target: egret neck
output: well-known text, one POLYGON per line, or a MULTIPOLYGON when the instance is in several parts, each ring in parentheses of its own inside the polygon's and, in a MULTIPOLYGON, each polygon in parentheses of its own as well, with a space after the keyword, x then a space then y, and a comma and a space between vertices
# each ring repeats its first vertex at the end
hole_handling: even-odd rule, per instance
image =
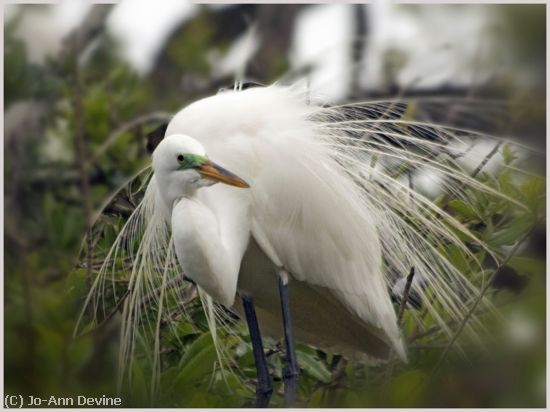
POLYGON ((173 237, 178 260, 186 276, 192 279, 209 294, 212 298, 228 307, 232 306, 235 298, 240 261, 238 257, 225 245, 221 238, 219 225, 215 214, 202 202, 195 196, 190 197, 183 197, 174 204, 171 220, 173 231, 173 237))
POLYGON ((213 298, 228 307, 232 306, 235 298, 240 263, 248 242, 249 232, 247 201, 243 202, 243 196, 232 193, 238 188, 249 188, 248 184, 239 177, 213 162, 207 157, 205 149, 198 141, 187 135, 169 135, 158 145, 153 154, 153 167, 160 195, 171 224, 177 258, 186 276, 192 279, 213 298), (216 183, 225 183, 216 187, 208 188, 209 193, 199 193, 199 189, 211 186, 216 183), (220 204, 217 193, 227 200, 220 204))

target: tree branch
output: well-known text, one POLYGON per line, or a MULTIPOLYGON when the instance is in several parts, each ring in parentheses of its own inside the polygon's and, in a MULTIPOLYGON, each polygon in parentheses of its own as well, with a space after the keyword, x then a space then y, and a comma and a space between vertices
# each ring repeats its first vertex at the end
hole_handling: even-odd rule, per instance
POLYGON ((167 112, 157 111, 159 112, 146 113, 120 125, 116 130, 112 132, 89 159, 89 163, 93 163, 95 161, 109 149, 117 140, 124 133, 144 124, 155 121, 159 121, 164 122, 169 120, 173 115, 167 112))
POLYGON ((397 318, 397 324, 400 325, 401 323, 405 308, 408 298, 412 284, 412 280, 413 280, 415 274, 415 270, 414 266, 412 266, 409 274, 407 277, 406 283, 403 295, 401 299, 400 306, 397 318))

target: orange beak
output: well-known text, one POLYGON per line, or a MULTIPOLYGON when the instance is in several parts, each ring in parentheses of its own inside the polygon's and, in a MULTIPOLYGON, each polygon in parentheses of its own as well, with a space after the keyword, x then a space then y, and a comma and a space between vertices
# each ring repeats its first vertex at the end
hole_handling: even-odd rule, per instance
POLYGON ((243 188, 249 188, 250 186, 244 180, 232 173, 211 161, 208 161, 195 169, 200 173, 203 178, 218 182, 224 183, 229 185, 238 187, 243 188))

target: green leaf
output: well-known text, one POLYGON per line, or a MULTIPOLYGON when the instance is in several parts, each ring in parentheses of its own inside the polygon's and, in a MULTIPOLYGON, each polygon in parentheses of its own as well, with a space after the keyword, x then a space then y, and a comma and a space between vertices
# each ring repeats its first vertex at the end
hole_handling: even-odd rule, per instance
POLYGON ((174 382, 174 386, 175 390, 183 390, 191 384, 197 382, 213 372, 214 363, 217 359, 217 354, 210 334, 208 331, 196 340, 185 353, 180 362, 182 368, 178 374, 174 382))
POLYGON ((176 377, 177 377, 178 371, 177 367, 173 366, 172 366, 163 371, 160 380, 161 378, 161 383, 165 384, 160 386, 162 387, 161 388, 168 384, 169 383, 173 382, 176 377))
POLYGON ((183 336, 191 335, 191 334, 195 333, 193 326, 190 323, 186 322, 180 322, 177 326, 177 328, 176 328, 178 336, 182 337, 183 336))
POLYGON ((213 344, 212 338, 210 332, 205 332, 200 336, 189 346, 180 360, 177 367, 181 368, 185 366, 191 359, 204 349, 213 344))
POLYGON ((466 218, 470 219, 479 217, 478 215, 472 207, 472 206, 465 202, 460 200, 455 199, 448 202, 449 206, 456 212, 460 215, 466 218))
POLYGON ((132 364, 132 372, 131 370, 132 379, 130 391, 131 393, 132 402, 138 405, 143 405, 147 403, 147 386, 144 372, 138 361, 134 361, 132 364))
POLYGON ((535 211, 544 204, 545 190, 545 183, 543 178, 537 177, 533 177, 526 182, 521 185, 521 190, 524 195, 526 199, 526 203, 530 210, 535 211))
POLYGON ((212 406, 212 396, 206 393, 199 391, 194 391, 189 402, 187 406, 191 408, 207 408, 212 406))
POLYGON ((318 408, 323 407, 324 389, 325 388, 319 388, 312 394, 308 401, 307 406, 309 408, 318 408))
POLYGON ((488 245, 495 247, 505 245, 509 245, 515 242, 521 238, 527 231, 531 229, 534 223, 532 216, 528 215, 516 219, 510 226, 502 230, 496 231, 493 235, 488 241, 488 245))
POLYGON ((463 273, 466 273, 468 270, 469 264, 463 252, 455 245, 451 244, 441 248, 444 253, 448 256, 450 263, 463 273))
POLYGON ((418 370, 411 370, 397 377, 393 380, 389 389, 389 397, 394 405, 392 406, 401 407, 412 407, 417 403, 421 396, 422 392, 422 384, 426 378, 426 374, 418 370))
POLYGON ((331 374, 322 361, 311 355, 303 352, 297 352, 298 363, 305 373, 321 382, 325 383, 329 383, 331 380, 331 374))
POLYGON ((542 274, 546 272, 546 263, 544 260, 525 257, 514 256, 510 260, 510 265, 520 273, 534 275, 538 274, 542 274))
POLYGON ((501 151, 504 162, 504 164, 509 165, 514 161, 517 157, 513 151, 512 148, 511 144, 507 144, 503 146, 502 151, 501 151))
POLYGON ((519 191, 512 182, 510 172, 509 170, 505 170, 499 175, 498 180, 501 189, 504 194, 511 198, 519 198, 519 191))

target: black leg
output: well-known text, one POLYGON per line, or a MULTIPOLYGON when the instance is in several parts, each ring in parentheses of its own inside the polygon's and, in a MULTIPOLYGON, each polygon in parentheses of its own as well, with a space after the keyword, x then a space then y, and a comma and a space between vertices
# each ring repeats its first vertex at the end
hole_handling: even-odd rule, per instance
POLYGON ((242 299, 245 315, 250 334, 257 373, 256 402, 256 408, 262 408, 267 407, 272 393, 272 384, 263 347, 261 336, 258 324, 255 310, 252 298, 245 296, 242 299))
POLYGON ((284 270, 279 278, 279 288, 282 312, 284 332, 286 347, 286 357, 283 378, 285 387, 284 388, 284 396, 286 406, 291 406, 295 403, 299 371, 299 370, 294 347, 290 309, 288 289, 288 274, 284 270))

